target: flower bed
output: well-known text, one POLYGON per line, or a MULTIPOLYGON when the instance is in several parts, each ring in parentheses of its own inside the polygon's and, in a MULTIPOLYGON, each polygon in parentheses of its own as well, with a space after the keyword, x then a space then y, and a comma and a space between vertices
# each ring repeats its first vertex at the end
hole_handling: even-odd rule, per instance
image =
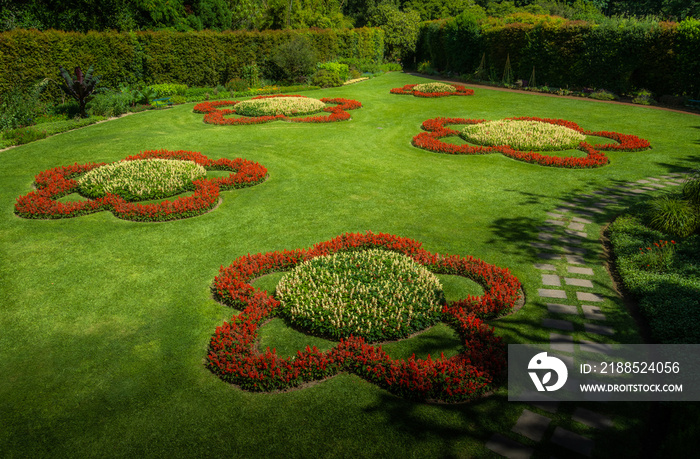
POLYGON ((128 220, 149 222, 174 220, 196 216, 207 212, 217 204, 221 190, 252 186, 263 182, 267 176, 267 168, 257 163, 239 158, 232 160, 225 158, 214 161, 197 152, 183 151, 153 150, 125 158, 122 162, 137 161, 148 159, 162 159, 192 162, 208 170, 219 170, 232 172, 229 176, 209 179, 199 178, 191 182, 191 187, 194 191, 193 195, 151 204, 144 204, 129 202, 119 194, 107 193, 100 197, 74 202, 59 202, 58 199, 68 194, 80 192, 79 176, 106 165, 93 163, 54 168, 42 172, 35 177, 36 190, 16 199, 15 212, 18 216, 26 218, 48 219, 69 218, 109 209, 117 217, 128 220))
MULTIPOLYGON (((295 122, 316 123, 332 122, 350 120, 350 114, 346 111, 357 109, 362 106, 360 102, 351 99, 335 98, 323 98, 319 101, 328 105, 320 110, 330 113, 327 115, 293 117, 284 113, 256 116, 240 116, 236 118, 226 118, 230 115, 243 115, 237 111, 236 106, 242 101, 224 101, 206 102, 198 104, 193 109, 195 113, 205 114, 204 122, 209 124, 226 125, 259 124, 279 120, 295 122)), ((277 95, 275 96, 261 96, 255 97, 245 102, 264 100, 262 99, 305 98, 305 96, 293 95, 277 95)))
POLYGON ((280 280, 276 290, 276 297, 281 303, 280 313, 291 321, 292 325, 315 334, 335 339, 361 336, 369 342, 399 339, 437 323, 444 299, 440 282, 435 275, 405 255, 376 249, 357 252, 341 252, 306 260, 280 280))
POLYGON ((442 83, 428 83, 424 84, 409 84, 399 88, 394 88, 390 90, 390 93, 404 95, 413 95, 417 97, 424 97, 429 98, 451 96, 464 96, 473 95, 474 91, 461 85, 450 85, 442 83))
POLYGON ((613 150, 634 152, 650 148, 649 142, 636 136, 604 131, 585 131, 575 123, 566 120, 529 117, 515 117, 508 120, 536 121, 565 127, 585 135, 605 137, 614 140, 619 143, 592 146, 584 141, 580 142, 576 148, 586 153, 586 157, 562 157, 545 155, 532 151, 523 151, 506 144, 491 146, 473 146, 466 144, 456 145, 441 141, 441 137, 462 136, 462 132, 445 127, 449 125, 460 124, 474 125, 484 123, 486 120, 476 119, 452 118, 436 118, 425 121, 421 127, 426 131, 416 135, 411 142, 416 147, 435 152, 453 154, 487 154, 497 152, 517 160, 547 166, 573 168, 584 168, 599 167, 608 164, 609 160, 604 152, 613 150))
POLYGON ((344 371, 353 372, 393 393, 407 398, 456 402, 474 399, 493 389, 503 375, 506 364, 505 345, 482 320, 509 312, 520 297, 520 283, 509 271, 470 257, 434 254, 422 249, 419 242, 399 236, 369 233, 348 233, 306 249, 242 256, 227 267, 221 267, 212 287, 215 297, 223 303, 241 309, 241 313, 217 328, 210 342, 206 366, 224 380, 251 391, 268 391, 292 388, 304 382, 322 379, 344 371), (250 283, 255 278, 272 272, 291 270, 304 261, 341 252, 360 251, 374 248, 395 252, 407 256, 433 273, 459 275, 470 279, 484 286, 484 296, 473 296, 443 305, 440 318, 454 328, 464 344, 464 351, 453 358, 392 359, 380 348, 366 343, 364 338, 355 336, 341 339, 338 345, 326 352, 308 347, 291 358, 282 358, 268 348, 262 353, 257 347, 259 329, 264 322, 280 314, 281 304, 275 297, 253 288, 250 283))
POLYGON ((586 139, 584 135, 579 131, 560 125, 530 120, 507 120, 486 121, 482 123, 468 125, 461 131, 460 136, 470 143, 489 146, 507 145, 517 150, 535 150, 539 151, 548 150, 565 150, 575 148, 586 139))

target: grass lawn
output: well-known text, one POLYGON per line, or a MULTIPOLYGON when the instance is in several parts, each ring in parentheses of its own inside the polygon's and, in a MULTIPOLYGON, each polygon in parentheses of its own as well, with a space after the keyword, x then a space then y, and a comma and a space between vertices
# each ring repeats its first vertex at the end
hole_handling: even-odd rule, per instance
MULTIPOLYGON (((210 286, 219 269, 244 254, 307 247, 346 232, 384 232, 419 240, 431 252, 471 255, 508 269, 521 280, 528 300, 517 314, 491 322, 508 343, 546 342, 550 333, 540 326, 547 309, 534 295, 541 286, 541 273, 532 267, 538 250, 530 246, 549 211, 565 200, 609 185, 700 166, 700 117, 648 108, 480 89, 473 96, 427 99, 389 94, 389 89, 426 80, 397 72, 349 86, 303 93, 310 97, 345 97, 363 102, 350 121, 325 124, 273 123, 248 126, 207 126, 189 104, 131 115, 0 152, 0 449, 3 457, 210 457, 492 457, 484 444, 495 431, 507 436, 526 404, 508 402, 505 388, 476 403, 451 405, 417 403, 398 398, 353 375, 342 374, 303 389, 282 393, 249 393, 227 385, 203 367, 213 329, 237 312, 212 300, 210 286), (211 159, 244 157, 268 168, 269 180, 254 187, 222 192, 222 205, 204 216, 166 223, 138 223, 117 219, 110 211, 57 221, 20 219, 13 214, 15 199, 29 192, 35 175, 47 169, 77 163, 112 162, 141 151, 159 149, 200 151, 211 159), (455 156, 426 152, 410 145, 422 122, 438 116, 495 119, 516 116, 568 119, 592 131, 614 131, 649 139, 653 149, 641 152, 608 152, 609 166, 575 171, 514 161, 502 155, 455 156)), ((621 457, 640 450, 647 435, 648 406, 640 404, 606 404, 601 408, 615 419, 615 428, 601 433, 570 421, 568 406, 561 407, 552 424, 594 437, 598 457, 621 457)), ((620 342, 641 343, 637 327, 614 292, 610 278, 598 269, 594 282, 608 294, 602 307, 620 342)), ((425 335, 387 349, 395 356, 453 353, 460 346, 449 327, 439 326, 425 335)), ((264 327, 261 340, 285 353, 320 341, 291 330, 279 318, 264 327)), ((601 244, 585 244, 589 263, 600 263, 601 244)), ((567 454, 553 446, 538 446, 536 457, 567 454)), ((602 220, 589 227, 589 235, 601 229, 602 220)), ((274 287, 275 278, 260 280, 268 288, 274 287)))

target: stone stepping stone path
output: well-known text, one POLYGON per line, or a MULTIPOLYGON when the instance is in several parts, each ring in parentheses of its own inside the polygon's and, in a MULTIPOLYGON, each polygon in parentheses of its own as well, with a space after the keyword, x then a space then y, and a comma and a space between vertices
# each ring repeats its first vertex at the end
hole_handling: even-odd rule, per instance
MULTIPOLYGON (((601 222, 607 219, 606 207, 611 204, 632 199, 641 194, 681 185, 685 174, 671 173, 656 177, 650 177, 596 191, 591 195, 582 195, 560 205, 546 213, 543 225, 538 227, 537 239, 529 244, 538 251, 533 268, 541 273, 542 288, 537 289, 537 295, 546 306, 547 316, 542 319, 541 326, 549 331, 550 349, 574 355, 578 352, 596 354, 608 352, 615 337, 615 329, 606 323, 605 306, 609 291, 594 281, 594 275, 606 269, 593 259, 586 259, 586 250, 577 246, 587 243, 598 243, 598 234, 589 234, 589 226, 597 220, 601 222), (584 333, 596 340, 574 339, 574 332, 584 333)), ((594 440, 559 426, 549 414, 557 414, 559 401, 530 402, 532 410, 525 408, 508 436, 495 433, 484 446, 503 457, 514 459, 529 458, 537 451, 537 445, 555 444, 562 452, 557 457, 565 457, 571 453, 590 458, 595 448, 594 440)), ((572 421, 590 429, 601 430, 613 427, 613 419, 603 414, 577 406, 571 416, 572 421)))

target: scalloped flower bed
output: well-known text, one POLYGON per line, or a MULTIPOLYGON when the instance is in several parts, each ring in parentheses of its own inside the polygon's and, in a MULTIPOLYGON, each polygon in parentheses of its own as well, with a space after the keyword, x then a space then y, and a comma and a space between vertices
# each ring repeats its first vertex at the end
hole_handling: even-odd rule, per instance
POLYGON ((357 252, 339 252, 306 260, 280 280, 276 290, 276 296, 281 303, 281 314, 290 320, 291 324, 308 332, 335 339, 361 336, 369 342, 404 338, 438 322, 444 296, 440 282, 435 275, 403 254, 375 249, 357 252))
POLYGON ((110 211, 119 218, 128 220, 148 222, 176 220, 200 215, 209 211, 218 203, 220 191, 252 186, 263 182, 267 176, 267 169, 258 163, 239 158, 232 160, 225 158, 214 161, 198 152, 183 151, 153 150, 125 158, 121 163, 154 159, 163 159, 194 163, 208 170, 231 171, 230 176, 208 179, 199 177, 185 187, 194 191, 193 195, 151 204, 144 204, 129 202, 119 194, 107 193, 103 196, 80 201, 68 202, 59 202, 59 198, 72 193, 80 193, 80 179, 88 172, 108 166, 104 163, 92 163, 53 168, 42 172, 35 177, 36 190, 16 199, 15 213, 22 218, 47 219, 70 218, 106 210, 110 211))
POLYGON ((195 105, 193 112, 204 114, 204 122, 209 124, 226 125, 259 124, 278 120, 294 122, 313 123, 323 123, 349 120, 351 117, 347 110, 354 110, 362 107, 361 103, 355 100, 340 98, 323 98, 319 100, 326 108, 320 107, 319 111, 329 112, 327 115, 291 117, 293 109, 289 110, 287 114, 283 113, 254 116, 244 116, 246 108, 240 114, 236 107, 240 104, 267 99, 277 99, 276 102, 266 104, 271 111, 273 106, 281 107, 289 104, 284 98, 298 98, 314 100, 305 96, 293 95, 276 95, 274 96, 258 96, 246 101, 220 101, 206 102, 195 105), (230 119, 229 115, 240 115, 230 119))
POLYGON ((648 141, 637 136, 605 131, 590 131, 584 130, 574 122, 560 119, 552 119, 532 117, 514 117, 507 120, 533 121, 565 127, 586 136, 596 136, 608 138, 618 143, 601 144, 593 146, 584 141, 580 142, 575 148, 586 153, 586 157, 562 157, 545 155, 532 151, 519 150, 507 144, 488 146, 457 145, 444 142, 440 138, 463 135, 462 131, 451 129, 445 126, 457 124, 477 125, 487 121, 479 119, 451 118, 436 118, 424 121, 422 128, 426 131, 415 136, 412 140, 413 146, 434 152, 452 154, 488 154, 497 152, 516 160, 552 167, 579 168, 601 167, 608 164, 609 160, 604 151, 622 151, 633 152, 645 150, 651 148, 648 141))
POLYGON ((473 95, 474 91, 461 85, 450 85, 442 83, 427 83, 423 84, 409 84, 399 88, 394 88, 390 90, 390 93, 404 95, 413 95, 417 97, 422 97, 429 98, 451 96, 466 96, 473 95))
POLYGON ((460 136, 470 143, 489 146, 507 145, 517 150, 554 151, 572 149, 577 147, 581 142, 585 141, 585 137, 580 131, 556 124, 530 120, 519 120, 505 119, 507 120, 486 121, 482 123, 468 125, 462 129, 460 136))
POLYGON ((305 382, 323 379, 344 371, 351 372, 397 395, 413 399, 453 402, 472 400, 492 390, 502 379, 506 365, 506 346, 482 320, 508 313, 521 297, 520 282, 507 270, 468 256, 434 254, 422 249, 420 242, 392 235, 367 233, 345 234, 305 249, 241 256, 228 267, 222 267, 212 286, 215 298, 242 311, 217 328, 210 342, 206 366, 223 380, 250 391, 268 391, 289 389, 305 382), (379 249, 403 254, 432 273, 457 275, 471 279, 484 287, 484 294, 441 305, 440 319, 455 329, 464 345, 464 350, 453 358, 393 359, 380 348, 366 343, 363 337, 351 336, 325 352, 309 347, 290 358, 279 357, 274 350, 259 351, 257 342, 260 327, 267 321, 281 314, 281 303, 277 298, 254 288, 250 284, 253 279, 272 272, 290 270, 308 260, 337 253, 368 250, 379 249))

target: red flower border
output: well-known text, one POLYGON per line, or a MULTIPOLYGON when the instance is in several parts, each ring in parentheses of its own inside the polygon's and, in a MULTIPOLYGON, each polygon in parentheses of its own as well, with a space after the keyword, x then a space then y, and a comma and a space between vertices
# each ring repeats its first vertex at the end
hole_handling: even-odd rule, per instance
POLYGON ((421 242, 388 234, 366 232, 345 234, 306 249, 241 256, 228 267, 221 267, 212 287, 215 298, 225 304, 241 309, 241 313, 217 328, 210 342, 206 366, 223 380, 251 391, 268 391, 289 389, 307 381, 319 380, 344 371, 352 372, 397 395, 414 399, 456 402, 474 399, 493 389, 495 383, 500 381, 506 367, 505 345, 482 320, 497 316, 512 309, 520 297, 520 282, 507 270, 468 256, 433 254, 421 248, 421 242), (361 336, 342 339, 338 345, 326 352, 308 347, 291 358, 279 357, 274 350, 259 351, 257 347, 258 332, 263 323, 276 316, 280 302, 265 292, 254 289, 250 283, 254 279, 270 272, 289 270, 304 260, 341 251, 380 248, 405 254, 435 273, 451 274, 470 278, 485 287, 484 296, 473 296, 445 305, 442 312, 444 321, 456 329, 467 350, 452 358, 392 359, 379 347, 367 344, 361 336))
MULTIPOLYGON (((204 122, 209 124, 224 125, 232 125, 259 124, 279 120, 304 123, 320 123, 350 120, 351 116, 346 110, 354 110, 362 107, 361 103, 355 100, 340 98, 323 98, 319 100, 325 103, 336 104, 336 106, 323 108, 323 111, 331 113, 325 116, 311 116, 299 118, 291 118, 284 115, 231 118, 225 118, 226 115, 236 114, 235 109, 223 109, 220 107, 234 106, 241 101, 224 101, 204 102, 196 105, 193 110, 196 113, 200 113, 205 114, 204 118, 204 122)), ((298 95, 267 95, 254 97, 250 100, 281 97, 307 97, 298 95)))
POLYGON ((408 84, 400 88, 394 88, 390 90, 390 93, 404 95, 413 95, 417 97, 433 98, 437 97, 454 96, 452 95, 461 96, 469 96, 474 94, 474 90, 465 87, 461 85, 451 84, 450 85, 454 86, 456 90, 455 92, 434 92, 434 93, 418 91, 414 91, 413 88, 419 84, 408 84))
POLYGON ((78 182, 72 178, 106 163, 75 164, 71 166, 59 167, 43 171, 35 177, 36 190, 16 199, 15 212, 18 216, 26 218, 45 219, 69 218, 110 209, 116 217, 128 220, 149 222, 174 220, 196 216, 207 212, 217 204, 220 190, 248 187, 261 183, 267 178, 267 169, 258 163, 240 158, 232 160, 225 158, 214 161, 198 152, 185 151, 152 150, 122 159, 126 161, 153 158, 186 160, 193 161, 208 170, 217 170, 232 171, 228 177, 194 180, 194 194, 171 201, 167 200, 154 204, 144 204, 128 202, 118 195, 108 194, 101 198, 81 201, 62 203, 56 199, 78 190, 78 182))
POLYGON ((588 154, 585 158, 575 157, 561 157, 545 155, 539 153, 516 150, 507 145, 495 146, 472 146, 464 144, 458 145, 442 142, 441 138, 451 136, 458 136, 461 132, 445 127, 451 124, 478 124, 486 121, 482 119, 448 118, 441 118, 428 119, 422 123, 422 127, 426 132, 421 132, 412 139, 412 145, 433 152, 452 154, 486 154, 498 152, 517 160, 546 166, 572 168, 585 168, 600 167, 608 164, 609 160, 603 151, 623 151, 634 152, 649 149, 651 145, 648 141, 637 136, 605 131, 586 131, 575 123, 567 120, 532 117, 514 117, 506 119, 537 121, 564 126, 575 130, 585 135, 599 136, 609 138, 617 142, 608 144, 592 146, 584 141, 579 144, 578 149, 588 154))

